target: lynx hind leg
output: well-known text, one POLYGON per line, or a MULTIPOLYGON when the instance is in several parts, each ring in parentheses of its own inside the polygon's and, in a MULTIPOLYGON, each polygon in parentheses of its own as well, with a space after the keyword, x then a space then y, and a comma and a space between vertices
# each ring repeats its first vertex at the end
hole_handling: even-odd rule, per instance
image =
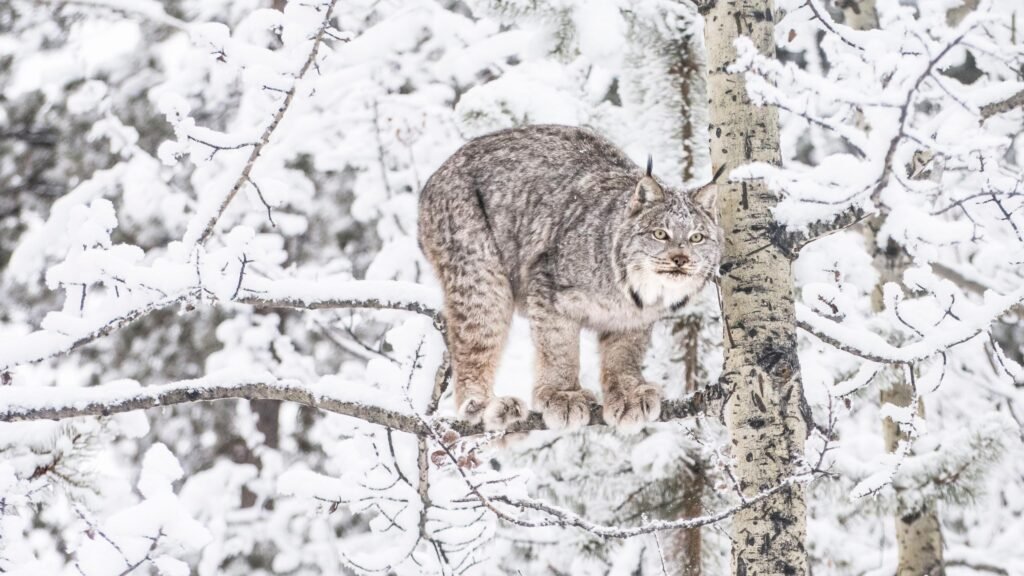
POLYGON ((602 361, 602 371, 601 378, 604 397, 603 417, 606 422, 625 432, 637 432, 648 422, 657 421, 660 416, 662 397, 661 389, 655 385, 647 384, 642 375, 642 364, 649 337, 649 330, 602 334, 600 341, 600 349, 602 361))
POLYGON ((513 297, 508 280, 501 272, 500 264, 495 256, 494 261, 484 261, 477 252, 477 258, 464 258, 456 270, 444 276, 452 359, 455 378, 455 395, 459 416, 473 423, 483 422, 487 429, 505 429, 528 416, 529 412, 522 400, 510 397, 494 397, 493 382, 506 340, 514 306, 513 297))
POLYGON ((521 399, 493 396, 493 382, 506 340, 514 308, 514 298, 493 233, 471 182, 461 176, 456 165, 448 161, 430 178, 420 198, 419 239, 421 247, 435 269, 444 289, 449 345, 453 368, 456 406, 459 416, 473 423, 483 422, 488 429, 503 429, 528 416, 529 412, 521 399))
POLYGON ((551 429, 578 429, 590 423, 590 405, 595 402, 594 395, 580 387, 578 376, 579 368, 579 324, 548 312, 543 304, 530 309, 531 332, 536 350, 536 376, 534 390, 535 404, 542 414, 546 426, 551 429))

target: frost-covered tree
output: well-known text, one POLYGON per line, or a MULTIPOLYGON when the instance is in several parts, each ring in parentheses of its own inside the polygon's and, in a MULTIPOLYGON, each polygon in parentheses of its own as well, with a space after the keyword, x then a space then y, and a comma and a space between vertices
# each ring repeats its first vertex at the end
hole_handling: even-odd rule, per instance
MULTIPOLYGON (((789 63, 761 59, 747 46, 736 67, 746 70, 754 99, 782 110, 783 166, 750 166, 734 176, 766 177, 785 198, 776 212, 779 239, 835 218, 828 228, 851 227, 803 250, 795 268, 803 304, 796 309, 800 326, 814 336, 804 354, 815 351, 807 389, 813 406, 845 404, 851 415, 837 419, 836 473, 851 486, 811 509, 812 518, 837 515, 845 532, 856 525, 863 531, 878 515, 895 514, 898 557, 887 547, 872 559, 864 554, 878 545, 855 548, 815 540, 829 531, 811 532, 811 556, 845 571, 857 572, 877 567, 902 574, 952 572, 956 569, 1016 572, 1019 556, 991 540, 980 542, 963 521, 981 508, 963 504, 999 494, 1014 466, 1004 450, 1020 451, 1014 394, 989 393, 1016 381, 996 329, 1019 302, 1019 280, 997 285, 983 278, 1015 278, 1013 254, 1020 246, 1012 201, 1021 180, 1019 102, 1021 54, 1014 5, 997 2, 939 3, 839 2, 834 6, 813 2, 784 4, 776 38, 789 63), (884 442, 866 442, 869 421, 884 420, 884 442), (881 394, 881 411, 862 399, 871 389, 881 394), (927 427, 923 407, 929 405, 927 427)), ((888 530, 870 529, 883 540, 888 530)))

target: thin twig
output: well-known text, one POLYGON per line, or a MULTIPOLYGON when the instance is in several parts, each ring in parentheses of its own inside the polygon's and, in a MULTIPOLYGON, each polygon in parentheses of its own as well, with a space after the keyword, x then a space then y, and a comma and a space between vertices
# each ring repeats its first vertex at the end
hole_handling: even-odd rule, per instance
POLYGON ((230 190, 221 201, 215 213, 208 218, 192 244, 198 246, 205 245, 212 234, 217 223, 234 197, 246 182, 250 182, 250 175, 256 162, 264 148, 268 145, 271 137, 293 102, 296 92, 296 86, 314 66, 321 46, 327 34, 335 5, 338 0, 331 0, 327 7, 322 24, 313 39, 312 47, 308 56, 302 67, 296 76, 296 85, 287 91, 283 102, 274 115, 271 121, 264 129, 258 140, 255 144, 239 176, 230 190))

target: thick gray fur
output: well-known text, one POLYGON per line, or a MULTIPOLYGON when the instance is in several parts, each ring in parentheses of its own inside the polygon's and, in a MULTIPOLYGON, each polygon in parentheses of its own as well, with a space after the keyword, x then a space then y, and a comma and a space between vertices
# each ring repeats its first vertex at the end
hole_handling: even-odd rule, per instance
POLYGON ((433 264, 444 290, 455 379, 455 395, 460 416, 494 429, 504 428, 528 415, 524 404, 517 398, 493 396, 493 380, 515 309, 528 316, 537 353, 533 400, 551 428, 576 428, 587 424, 592 395, 579 386, 579 332, 584 327, 598 331, 602 364, 603 414, 607 423, 633 429, 660 416, 661 389, 644 381, 641 369, 652 323, 699 291, 717 270, 723 236, 715 221, 714 185, 687 192, 664 187, 605 139, 586 129, 547 124, 498 131, 472 140, 450 157, 429 179, 420 197, 419 240, 426 257, 433 264))

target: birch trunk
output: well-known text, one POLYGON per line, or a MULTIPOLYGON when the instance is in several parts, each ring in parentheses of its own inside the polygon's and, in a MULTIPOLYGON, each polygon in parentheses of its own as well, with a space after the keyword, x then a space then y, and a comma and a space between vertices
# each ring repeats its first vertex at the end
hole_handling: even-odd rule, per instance
MULTIPOLYGON (((897 576, 917 576, 922 575, 939 576, 944 573, 942 551, 942 538, 936 502, 932 499, 914 498, 917 503, 912 509, 906 506, 906 489, 894 484, 897 495, 897 507, 895 521, 895 533, 898 551, 897 576)), ((905 272, 912 262, 903 247, 890 239, 884 247, 877 244, 876 233, 884 222, 887 212, 884 208, 881 212, 866 222, 865 237, 873 257, 873 264, 879 274, 879 280, 872 295, 872 306, 877 313, 884 309, 883 288, 887 282, 901 282, 905 272)), ((904 366, 892 366, 886 370, 889 386, 881 391, 880 402, 902 407, 909 407, 916 396, 912 387, 906 380, 904 366)), ((847 24, 858 30, 876 29, 879 25, 875 0, 851 1, 843 5, 844 16, 847 24)), ((908 435, 892 419, 884 419, 883 424, 883 438, 888 452, 895 452, 901 442, 908 440, 908 435)), ((964 8, 971 9, 969 0, 963 7, 949 12, 946 17, 956 20, 949 22, 955 25, 967 12, 953 14, 964 8)), ((924 402, 918 397, 916 409, 919 416, 924 417, 924 402)))
MULTIPOLYGON (((725 364, 721 383, 730 393, 724 411, 731 438, 731 453, 740 490, 747 498, 778 484, 792 474, 803 454, 807 427, 800 407, 804 405, 798 358, 793 297, 794 287, 788 258, 764 234, 773 219, 772 210, 779 198, 760 181, 736 182, 720 181, 718 187, 720 215, 725 237, 721 284, 724 322, 725 364)), ((735 58, 734 39, 747 35, 763 54, 774 56, 774 7, 771 0, 720 0, 704 4, 705 38, 708 54, 709 133, 713 171, 724 166, 727 171, 752 161, 781 163, 777 109, 757 106, 749 101, 743 76, 726 72, 726 68, 735 58)), ((732 522, 732 570, 737 575, 807 574, 805 489, 795 486, 738 513, 732 522)))

